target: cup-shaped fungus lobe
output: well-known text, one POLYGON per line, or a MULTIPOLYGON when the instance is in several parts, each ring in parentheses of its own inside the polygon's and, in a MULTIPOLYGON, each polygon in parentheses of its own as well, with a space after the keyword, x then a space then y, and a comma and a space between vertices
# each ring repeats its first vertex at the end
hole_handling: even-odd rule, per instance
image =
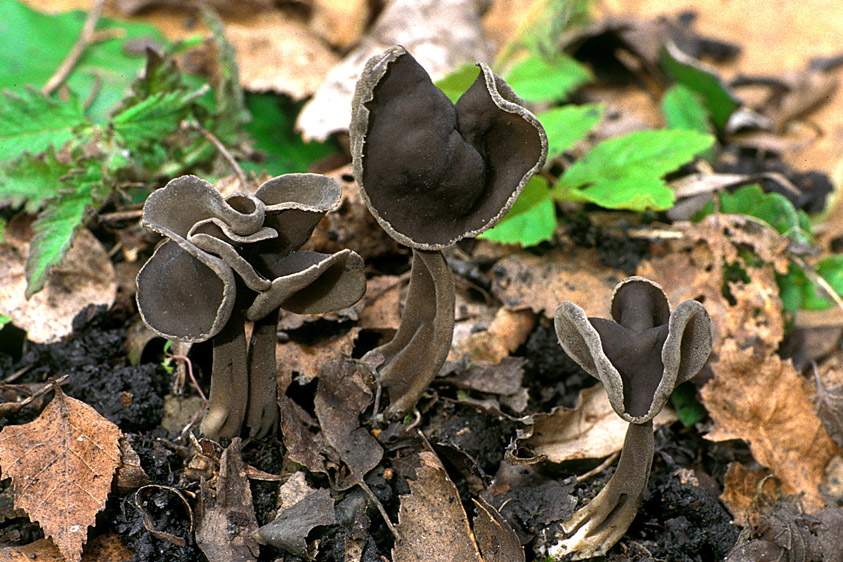
POLYGON ((481 72, 473 84, 454 105, 432 82, 425 70, 402 46, 396 46, 369 60, 357 85, 352 105, 351 144, 355 176, 368 206, 382 227, 399 242, 419 250, 441 250, 466 237, 473 237, 496 224, 510 208, 528 180, 543 165, 547 151, 547 140, 541 124, 522 104, 510 87, 484 64, 479 64, 481 72))
MULTIPOLYGON (((231 437, 238 434, 246 408, 246 395, 250 387, 249 409, 262 412, 274 407, 274 343, 277 312, 281 308, 303 313, 321 313, 352 305, 366 292, 362 258, 348 250, 327 254, 299 250, 324 214, 339 204, 340 188, 332 179, 314 174, 289 174, 266 181, 254 195, 241 193, 225 198, 207 182, 195 176, 178 177, 150 195, 144 207, 142 225, 166 237, 137 275, 137 304, 143 320, 158 334, 172 340, 198 342, 214 338, 215 357, 212 376, 211 406, 202 430, 213 437, 231 437), (273 352, 252 353, 247 366, 243 321, 247 320, 268 324, 255 329, 252 346, 273 352), (223 373, 224 364, 241 366, 223 373), (257 332, 268 342, 254 342, 257 332)), ((250 425, 261 424, 261 420, 251 418, 250 425)))
POLYGON ((712 339, 711 321, 703 305, 696 301, 684 301, 671 312, 666 295, 660 286, 642 277, 630 277, 618 284, 613 293, 611 309, 612 319, 588 318, 580 307, 570 302, 563 303, 556 312, 555 325, 558 338, 565 352, 605 386, 612 406, 618 415, 630 423, 643 423, 651 420, 664 406, 676 386, 692 377, 703 367, 711 351, 712 339))

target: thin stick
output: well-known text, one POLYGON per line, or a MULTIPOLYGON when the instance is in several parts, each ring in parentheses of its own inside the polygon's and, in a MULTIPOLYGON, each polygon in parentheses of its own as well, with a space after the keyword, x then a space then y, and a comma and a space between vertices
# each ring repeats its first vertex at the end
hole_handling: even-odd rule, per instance
POLYGON ((587 472, 582 475, 576 477, 576 482, 578 483, 583 481, 603 471, 615 461, 619 455, 621 451, 616 451, 608 457, 599 465, 591 470, 587 472))
POLYGON ((87 15, 84 23, 76 42, 60 65, 40 91, 45 95, 50 95, 66 80, 81 57, 86 47, 90 42, 95 28, 104 8, 105 0, 94 0, 93 4, 87 15))
POLYGON ((244 171, 233 156, 215 135, 201 126, 197 124, 186 122, 182 122, 182 129, 192 129, 202 134, 208 141, 212 143, 215 147, 225 159, 233 170, 239 181, 243 190, 247 190, 248 181, 244 171))
POLYGON ((173 354, 175 355, 170 355, 170 358, 181 361, 186 365, 188 374, 194 386, 203 402, 207 402, 207 399, 196 379, 193 372, 192 366, 192 362, 187 356, 183 355, 177 355, 173 354))

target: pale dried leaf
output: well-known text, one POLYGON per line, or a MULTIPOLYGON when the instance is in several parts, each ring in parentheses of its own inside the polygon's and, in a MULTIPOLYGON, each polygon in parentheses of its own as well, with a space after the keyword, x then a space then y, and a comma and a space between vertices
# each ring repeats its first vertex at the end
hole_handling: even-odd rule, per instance
POLYGON ((26 282, 24 268, 29 250, 29 243, 14 243, 10 239, 0 245, 0 313, 11 317, 14 324, 27 332, 28 339, 38 343, 47 343, 56 341, 72 332, 72 321, 76 314, 90 304, 112 306, 116 295, 115 271, 104 247, 88 230, 82 229, 77 235, 63 262, 53 269, 44 289, 27 300, 25 296, 26 282))
POLYGON ((68 397, 57 387, 55 397, 36 420, 24 425, 6 427, 0 434, 0 464, 4 477, 11 477, 15 491, 15 504, 26 511, 32 521, 39 523, 46 536, 51 537, 67 560, 79 562, 87 536, 87 528, 94 523, 96 514, 104 508, 114 474, 120 463, 119 439, 123 436, 118 427, 81 401, 68 397))
POLYGON ((588 316, 601 316, 609 309, 612 292, 615 285, 626 276, 622 271, 611 268, 602 264, 596 250, 570 247, 539 256, 524 251, 500 260, 493 268, 494 278, 492 292, 509 310, 521 310, 528 309, 552 319, 560 302, 569 301, 580 304, 588 316))
POLYGON ((806 382, 793 368, 790 362, 784 362, 776 354, 758 355, 751 349, 739 349, 735 341, 726 340, 721 347, 719 356, 711 365, 713 377, 701 390, 702 401, 716 425, 705 437, 714 441, 741 439, 749 443, 750 450, 757 461, 771 470, 780 481, 784 494, 804 493, 803 503, 810 512, 820 509, 823 504, 818 485, 822 482, 825 468, 832 457, 840 452, 813 411, 810 392, 806 382))
POLYGON ((356 42, 362 34, 370 15, 369 11, 370 3, 366 0, 313 0, 314 12, 310 22, 311 29, 319 36, 332 45, 341 49, 346 49, 356 42))
POLYGON ((297 101, 313 94, 325 78, 329 70, 340 61, 338 56, 313 33, 306 22, 300 21, 279 10, 254 13, 250 18, 226 24, 226 36, 235 49, 241 84, 246 89, 256 91, 270 91, 287 94, 297 101))
POLYGON ((359 324, 361 328, 381 330, 397 330, 400 323, 400 303, 403 289, 408 283, 402 276, 383 275, 368 280, 366 295, 362 298, 365 306, 360 315, 359 324))
POLYGON ((449 355, 449 359, 456 360, 480 361, 490 363, 497 363, 507 357, 524 343, 535 327, 537 319, 534 313, 526 310, 512 311, 502 307, 496 310, 490 323, 485 330, 477 330, 474 322, 470 321, 466 323, 468 333, 461 336, 458 332, 459 324, 455 329, 454 340, 449 355))
POLYGON ((306 140, 324 140, 333 133, 347 130, 350 121, 351 104, 354 88, 366 61, 371 57, 397 44, 405 46, 436 81, 463 63, 490 62, 491 52, 484 37, 480 19, 485 3, 481 0, 393 0, 385 8, 371 30, 343 60, 329 72, 325 81, 299 115, 296 126, 306 140))
MULTIPOLYGON (((628 424, 613 411, 603 385, 598 384, 580 392, 576 406, 572 409, 561 406, 553 409, 550 414, 537 414, 533 416, 532 436, 520 442, 537 455, 545 456, 549 461, 558 463, 578 459, 603 458, 621 450, 628 424)), ((672 423, 678 419, 671 409, 665 408, 653 419, 656 426, 672 423)))
POLYGON ((419 453, 420 465, 416 470, 416 479, 408 481, 411 493, 401 497, 398 528, 401 538, 395 545, 392 555, 395 562, 482 562, 466 513, 461 504, 458 491, 435 455, 427 450, 419 453))

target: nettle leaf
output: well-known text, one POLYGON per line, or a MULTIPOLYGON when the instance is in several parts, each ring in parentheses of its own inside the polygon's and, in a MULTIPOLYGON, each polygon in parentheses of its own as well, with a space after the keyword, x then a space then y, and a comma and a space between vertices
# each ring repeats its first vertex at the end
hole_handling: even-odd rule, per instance
MULTIPOLYGON (((5 0, 0 3, 0 76, 0 89, 13 89, 20 92, 25 84, 40 89, 52 75, 76 42, 85 19, 85 12, 76 11, 53 15, 41 13, 13 0, 5 0)), ((97 94, 86 113, 94 122, 103 123, 110 109, 119 101, 144 65, 144 56, 128 54, 130 50, 124 48, 130 41, 151 40, 163 45, 165 42, 156 27, 144 24, 120 22, 106 18, 100 18, 96 29, 120 31, 88 45, 66 81, 67 87, 84 99, 95 89, 97 94)))
POLYGON ((567 105, 551 109, 536 115, 546 131, 548 142, 548 157, 552 157, 572 148, 576 143, 586 137, 602 117, 604 107, 594 104, 587 104, 583 105, 567 105))
POLYGON ((245 126, 246 131, 255 141, 254 147, 266 156, 261 163, 243 162, 242 166, 245 170, 259 172, 265 168, 270 175, 279 175, 287 173, 307 171, 312 163, 335 152, 335 147, 330 143, 304 142, 294 128, 296 116, 301 108, 302 103, 297 103, 286 97, 270 94, 249 94, 246 99, 248 110, 257 117, 245 126))
POLYGON ((26 152, 34 154, 44 151, 51 146, 59 148, 67 141, 73 138, 75 130, 88 124, 80 100, 74 95, 67 102, 63 103, 46 96, 33 89, 25 89, 17 93, 6 92, 0 96, 0 162, 12 160, 26 152))
POLYGON ((38 212, 46 200, 55 195, 58 188, 61 184, 61 178, 69 172, 70 166, 57 160, 55 150, 51 147, 41 154, 37 155, 25 154, 10 164, 0 168, 0 203, 9 205, 16 208, 22 205, 27 212, 33 214, 38 212))
POLYGON ((675 84, 666 90, 662 98, 661 107, 668 129, 684 129, 707 133, 713 132, 710 115, 702 97, 699 93, 681 84, 675 84))
POLYGON ((149 141, 159 141, 165 137, 179 130, 180 122, 190 115, 192 103, 202 92, 185 93, 177 92, 160 92, 153 94, 122 110, 113 117, 111 124, 113 130, 121 142, 128 146, 142 145, 149 141))
POLYGON ((480 71, 479 67, 474 64, 469 63, 465 63, 434 84, 445 93, 452 103, 456 103, 459 98, 475 81, 480 71))
POLYGON ((665 174, 692 160, 695 156, 711 147, 715 140, 713 136, 685 130, 656 130, 652 131, 641 131, 609 139, 597 145, 564 172, 553 191, 553 195, 558 199, 571 199, 591 202, 606 208, 642 211, 649 209, 662 210, 670 208, 674 201, 674 194, 662 179, 665 174))
POLYGON ((702 67, 700 63, 682 52, 675 46, 668 44, 662 51, 662 65, 666 75, 676 82, 700 94, 715 126, 719 129, 723 129, 732 113, 741 105, 715 73, 702 67))
POLYGON ((552 238, 556 228, 556 216, 555 205, 550 195, 550 191, 546 178, 535 174, 530 179, 516 201, 512 208, 498 224, 489 230, 481 233, 478 237, 504 244, 519 244, 524 247, 533 246, 552 238))
POLYGON ((551 102, 561 100, 581 86, 592 81, 595 77, 587 67, 568 56, 560 53, 551 57, 544 57, 533 54, 526 56, 515 64, 506 75, 505 79, 519 97, 528 102, 551 102))
POLYGON ((86 170, 72 173, 63 179, 64 188, 55 198, 48 201, 44 209, 32 225, 34 235, 30 244, 30 251, 25 267, 25 274, 27 282, 26 297, 28 298, 42 289, 53 267, 63 260, 76 234, 86 221, 102 204, 110 193, 109 185, 104 181, 98 166, 94 163, 86 170))

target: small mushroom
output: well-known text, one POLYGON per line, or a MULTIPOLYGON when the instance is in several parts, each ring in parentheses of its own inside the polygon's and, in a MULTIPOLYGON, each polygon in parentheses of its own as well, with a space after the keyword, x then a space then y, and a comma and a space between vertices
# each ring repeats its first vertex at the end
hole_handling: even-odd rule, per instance
POLYGON ((207 182, 195 176, 180 176, 150 195, 144 207, 142 225, 166 237, 137 275, 137 303, 142 318, 154 331, 165 338, 188 342, 213 341, 213 354, 210 405, 200 428, 205 435, 215 439, 239 436, 245 419, 253 436, 262 436, 275 430, 279 416, 276 399, 276 330, 280 308, 299 313, 321 313, 352 305, 366 292, 362 258, 347 249, 331 255, 297 250, 310 236, 321 217, 339 204, 340 188, 332 179, 314 174, 290 174, 267 180, 254 195, 237 194, 225 199, 207 182), (246 321, 255 322, 250 343, 246 344, 244 326, 246 321))
POLYGON ((452 340, 454 324, 454 277, 441 252, 464 238, 473 237, 495 225, 509 210, 531 176, 541 168, 547 155, 547 141, 543 128, 506 83, 481 62, 480 75, 454 105, 404 47, 396 46, 368 60, 353 97, 350 134, 354 173, 367 206, 384 230, 399 242, 413 249, 410 287, 401 323, 393 340, 367 354, 362 361, 374 369, 390 397, 389 416, 396 417, 412 408, 445 361, 452 340))
POLYGON ((562 525, 565 535, 547 551, 552 556, 570 555, 575 560, 604 555, 624 534, 635 517, 647 486, 654 450, 653 419, 664 406, 677 385, 691 378, 703 367, 709 356, 712 344, 711 320, 703 305, 696 301, 683 301, 671 312, 666 295, 660 286, 642 277, 630 277, 619 283, 614 290, 611 306, 612 320, 587 317, 581 308, 570 302, 561 303, 555 315, 555 329, 561 346, 585 371, 602 382, 615 412, 629 424, 616 472, 599 494, 562 525))

